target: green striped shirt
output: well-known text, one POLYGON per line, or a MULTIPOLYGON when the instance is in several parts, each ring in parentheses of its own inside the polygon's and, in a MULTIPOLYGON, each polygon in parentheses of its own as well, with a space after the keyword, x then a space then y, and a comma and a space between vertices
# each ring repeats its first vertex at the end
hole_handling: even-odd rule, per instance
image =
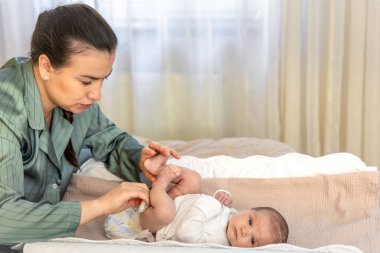
POLYGON ((111 172, 129 181, 139 181, 139 174, 138 163, 140 158, 142 146, 128 134, 115 127, 113 123, 105 117, 96 104, 79 114, 74 115, 72 124, 65 120, 61 108, 56 108, 53 112, 51 132, 47 129, 44 119, 41 100, 32 69, 32 64, 29 58, 14 58, 7 62, 0 70, 0 244, 12 244, 23 242, 41 241, 51 238, 73 236, 79 224, 81 215, 80 202, 62 202, 61 200, 76 169, 65 159, 64 152, 70 138, 76 155, 83 148, 90 149, 94 158, 99 161, 103 161, 111 172))

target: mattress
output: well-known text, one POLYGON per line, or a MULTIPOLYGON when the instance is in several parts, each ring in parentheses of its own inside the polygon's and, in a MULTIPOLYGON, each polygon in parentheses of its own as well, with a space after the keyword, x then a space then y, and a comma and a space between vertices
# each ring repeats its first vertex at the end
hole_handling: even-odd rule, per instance
MULTIPOLYGON (((234 207, 239 210, 256 206, 272 206, 281 212, 288 222, 290 230, 288 244, 272 245, 251 249, 245 249, 229 247, 223 248, 217 246, 176 244, 148 244, 137 241, 119 240, 110 240, 105 236, 104 225, 105 217, 101 217, 79 227, 76 233, 76 238, 58 238, 47 242, 27 243, 24 248, 24 253, 47 252, 137 252, 141 253, 152 252, 187 252, 194 251, 195 246, 199 252, 302 252, 380 252, 380 210, 379 199, 380 193, 379 172, 371 168, 366 167, 359 158, 344 154, 352 158, 352 162, 337 162, 337 156, 329 156, 332 166, 329 171, 341 166, 347 167, 347 171, 338 170, 334 173, 296 174, 298 175, 286 174, 280 177, 225 176, 202 178, 202 193, 211 194, 218 189, 226 189, 232 193, 234 200, 234 207)), ((293 167, 289 160, 282 158, 297 151, 283 143, 267 139, 249 138, 227 138, 219 140, 203 139, 190 141, 170 140, 159 142, 176 149, 181 155, 207 159, 216 156, 227 156, 235 158, 246 158, 254 156, 264 156, 269 161, 281 160, 284 167, 293 167)), ((85 172, 74 176, 64 198, 64 201, 78 201, 96 198, 120 184, 116 179, 106 180, 103 174, 104 170, 90 166, 96 169, 81 170, 85 172)), ((145 138, 137 137, 144 146, 151 140, 145 138)), ((318 173, 318 166, 325 167, 327 163, 314 164, 318 173)), ((307 158, 311 161, 322 161, 317 159, 307 158)), ((309 166, 305 163, 302 167, 309 166)))

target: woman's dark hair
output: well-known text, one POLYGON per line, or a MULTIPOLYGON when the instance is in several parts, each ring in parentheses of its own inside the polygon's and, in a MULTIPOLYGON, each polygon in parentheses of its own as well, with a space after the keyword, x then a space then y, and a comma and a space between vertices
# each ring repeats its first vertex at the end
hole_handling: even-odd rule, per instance
MULTIPOLYGON (((32 35, 30 55, 33 63, 37 63, 40 55, 44 54, 49 58, 51 65, 55 68, 60 68, 68 64, 72 55, 84 52, 89 49, 93 49, 103 51, 112 52, 116 49, 117 43, 117 38, 113 30, 100 14, 93 8, 84 4, 70 4, 57 7, 53 9, 42 12, 39 16, 34 31, 32 35)), ((78 167, 79 165, 70 140, 64 153, 66 158, 73 166, 78 167)), ((71 124, 73 119, 71 112, 64 111, 64 116, 71 124)))
POLYGON ((59 68, 68 63, 71 55, 79 53, 91 48, 94 49, 111 52, 116 49, 117 43, 117 38, 111 27, 95 9, 85 4, 70 4, 57 7, 51 10, 44 11, 39 15, 31 41, 31 47, 30 56, 35 64, 38 60, 39 56, 43 54, 47 55, 51 63, 54 68, 59 68))

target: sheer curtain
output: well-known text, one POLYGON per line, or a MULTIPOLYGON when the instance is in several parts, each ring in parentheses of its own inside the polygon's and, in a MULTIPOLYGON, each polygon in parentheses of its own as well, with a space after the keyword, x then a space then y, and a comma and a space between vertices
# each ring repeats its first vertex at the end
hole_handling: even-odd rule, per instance
MULTIPOLYGON (((104 85, 101 105, 106 114, 122 128, 134 134, 158 140, 171 138, 184 139, 247 136, 270 138, 286 142, 301 152, 316 156, 334 152, 348 151, 358 155, 369 164, 380 166, 380 159, 379 106, 380 86, 379 82, 380 56, 380 0, 266 0, 228 0, 224 1, 208 0, 130 0, 126 1, 98 0, 94 1, 83 1, 95 7, 108 21, 118 35, 119 43, 113 74, 104 85)), ((0 5, 0 62, 14 55, 25 55, 28 49, 30 37, 36 17, 41 10, 69 1, 37 1, 1 0, 0 5)))
POLYGON ((380 135, 379 130, 380 124, 380 80, 379 76, 380 62, 380 1, 374 0, 344 0, 332 1, 285 1, 282 10, 281 43, 280 58, 281 66, 280 83, 281 139, 303 152, 317 156, 333 152, 346 151, 360 156, 367 164, 380 166, 380 135))
POLYGON ((191 139, 205 137, 218 138, 226 136, 267 136, 268 119, 278 125, 278 119, 268 114, 267 105, 278 102, 271 100, 267 91, 272 85, 268 84, 269 38, 268 23, 270 6, 264 1, 177 1, 141 1, 131 1, 117 9, 107 8, 110 4, 107 0, 99 3, 99 10, 111 9, 114 13, 103 12, 110 20, 121 40, 115 73, 113 82, 121 85, 106 85, 102 105, 123 127, 143 136, 149 136, 154 139, 171 138, 191 139), (112 99, 116 94, 122 94, 120 99, 112 99))

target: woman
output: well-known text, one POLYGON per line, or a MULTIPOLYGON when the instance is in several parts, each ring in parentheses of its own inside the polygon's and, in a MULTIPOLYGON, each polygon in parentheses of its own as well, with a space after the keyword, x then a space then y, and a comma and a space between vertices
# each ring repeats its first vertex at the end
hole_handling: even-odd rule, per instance
MULTIPOLYGON (((0 244, 10 245, 22 242, 40 241, 51 238, 73 236, 78 226, 100 216, 119 212, 143 201, 149 204, 149 188, 144 184, 138 182, 140 169, 151 182, 169 156, 180 157, 176 152, 156 143, 151 143, 145 149, 127 133, 120 130, 104 116, 95 102, 101 98, 101 88, 104 80, 111 74, 117 42, 115 34, 103 18, 91 7, 81 4, 71 4, 40 13, 31 41, 31 58, 14 58, 7 62, 0 71, 0 244), (128 181, 98 199, 75 203, 61 202, 73 173, 78 167, 77 157, 83 147, 90 149, 94 158, 105 163, 110 171, 128 181)), ((188 189, 196 192, 200 188, 188 189)))

